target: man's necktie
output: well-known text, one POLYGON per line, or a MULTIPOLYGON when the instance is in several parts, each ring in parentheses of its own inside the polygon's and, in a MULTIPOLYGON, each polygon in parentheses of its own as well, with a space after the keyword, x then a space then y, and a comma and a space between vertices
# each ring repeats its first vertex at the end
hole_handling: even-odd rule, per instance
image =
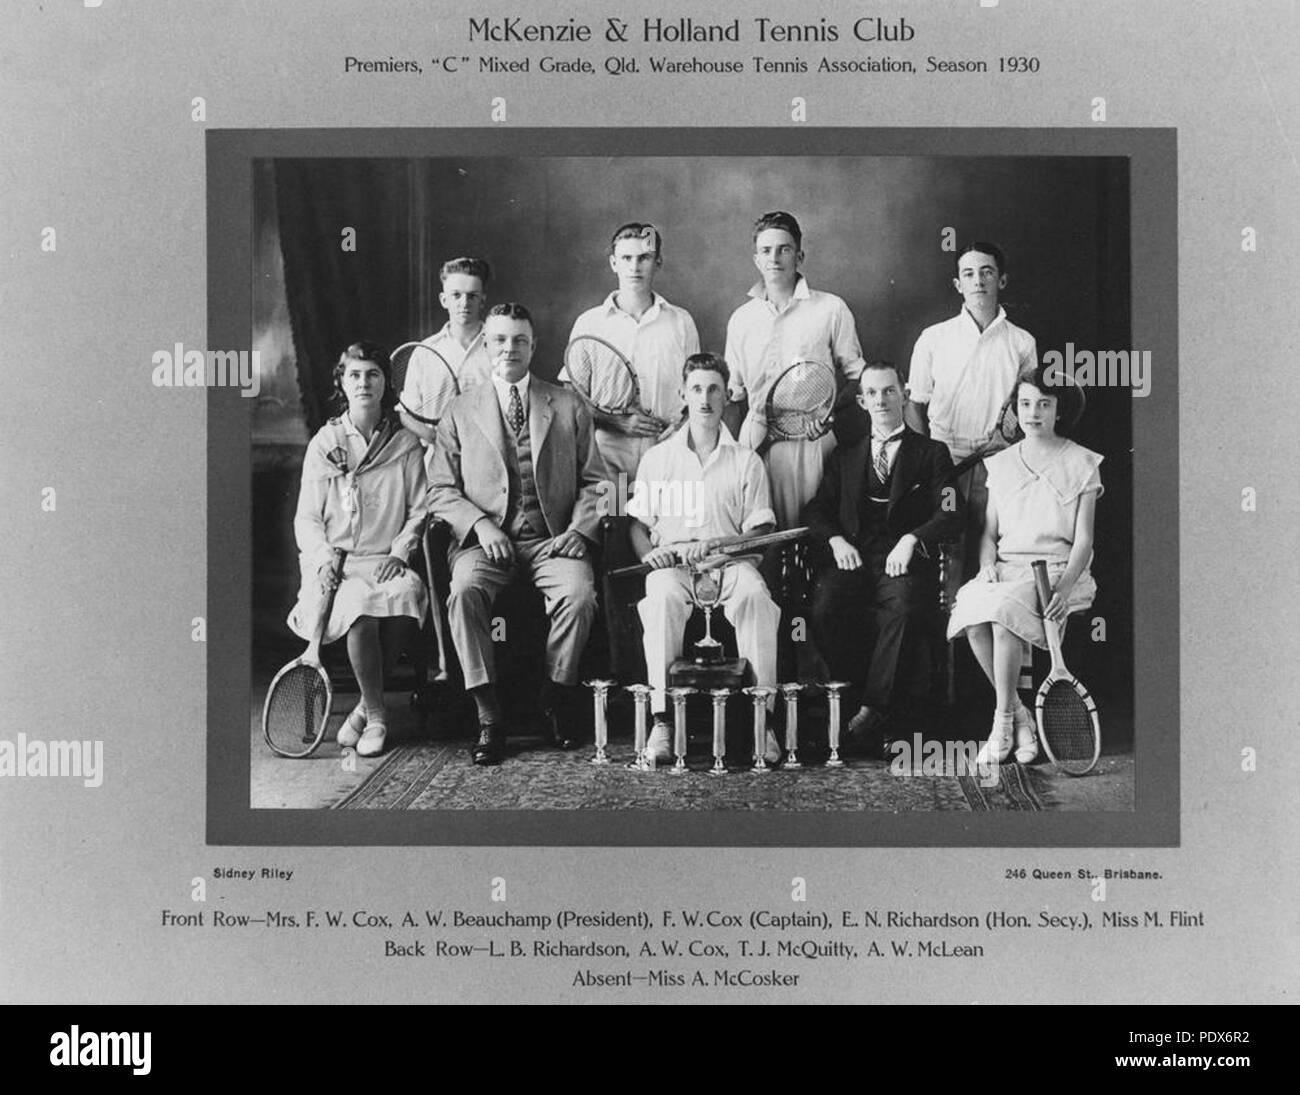
POLYGON ((525 420, 524 410, 517 385, 511 385, 509 410, 508 414, 511 427, 516 434, 521 433, 525 420))
POLYGON ((879 448, 873 462, 876 474, 880 482, 884 483, 889 476, 890 468, 888 453, 889 438, 879 442, 879 448))

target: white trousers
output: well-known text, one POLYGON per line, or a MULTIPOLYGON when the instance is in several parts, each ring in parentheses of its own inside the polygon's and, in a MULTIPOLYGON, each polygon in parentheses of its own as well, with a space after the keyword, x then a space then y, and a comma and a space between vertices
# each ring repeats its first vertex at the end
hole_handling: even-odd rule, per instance
MULTIPOLYGON (((643 638, 649 685, 653 690, 650 706, 654 712, 667 711, 666 689, 668 666, 682 654, 685 627, 695 607, 689 570, 685 566, 655 570, 646 575, 646 597, 637 605, 643 628, 643 638)), ((777 685, 777 631, 780 621, 780 610, 771 597, 756 567, 751 562, 744 561, 726 565, 721 571, 722 595, 719 607, 736 632, 738 654, 750 662, 758 685, 773 686, 777 685)))

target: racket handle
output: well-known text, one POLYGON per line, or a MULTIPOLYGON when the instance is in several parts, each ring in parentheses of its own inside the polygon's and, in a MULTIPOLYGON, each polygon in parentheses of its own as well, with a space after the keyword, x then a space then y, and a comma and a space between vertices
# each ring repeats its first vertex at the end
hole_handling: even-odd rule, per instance
MULTIPOLYGON (((334 602, 336 589, 330 590, 322 602, 318 618, 310 644, 307 660, 314 661, 317 656, 334 602)), ((331 568, 332 575, 336 580, 340 578, 347 552, 336 547, 333 551, 333 560, 331 568)))
POLYGON ((1045 611, 1051 600, 1052 593, 1046 561, 1042 560, 1036 560, 1031 564, 1040 604, 1040 611, 1045 611))

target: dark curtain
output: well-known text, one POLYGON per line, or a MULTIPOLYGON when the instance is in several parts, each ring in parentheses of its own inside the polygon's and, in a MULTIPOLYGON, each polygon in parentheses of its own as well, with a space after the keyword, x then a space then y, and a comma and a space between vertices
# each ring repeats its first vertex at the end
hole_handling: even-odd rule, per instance
POLYGON ((305 160, 275 160, 275 179, 287 301, 306 422, 313 434, 328 417, 333 367, 347 344, 369 338, 393 349, 417 326, 409 290, 412 252, 420 246, 410 231, 410 174, 401 163, 389 160, 305 160), (344 229, 355 229, 355 250, 344 250, 344 229))

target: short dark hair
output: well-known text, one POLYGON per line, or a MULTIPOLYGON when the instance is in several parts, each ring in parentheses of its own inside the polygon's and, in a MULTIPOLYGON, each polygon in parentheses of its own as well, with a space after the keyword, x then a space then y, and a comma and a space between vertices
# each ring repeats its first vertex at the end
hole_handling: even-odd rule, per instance
POLYGON ((883 360, 870 361, 866 362, 859 377, 858 384, 860 390, 861 384, 861 375, 870 369, 883 370, 893 370, 900 389, 904 388, 906 383, 899 368, 894 362, 882 359, 883 360))
POLYGON ((610 254, 614 255, 616 243, 623 239, 643 239, 647 231, 653 232, 655 255, 657 259, 662 258, 662 238, 660 232, 653 224, 642 222, 627 222, 615 230, 610 241, 610 254))
POLYGON ((442 264, 439 273, 440 283, 445 283, 448 277, 454 274, 459 274, 478 278, 485 289, 490 280, 491 268, 487 261, 479 258, 471 257, 459 257, 447 261, 442 264))
POLYGON ((700 352, 690 356, 685 360, 682 371, 682 380, 683 386, 691 372, 703 370, 717 372, 722 376, 724 385, 729 387, 730 377, 730 369, 724 358, 719 355, 707 352, 700 352))
POLYGON ((989 241, 975 240, 967 243, 960 249, 954 260, 954 270, 959 274, 961 258, 972 252, 978 252, 990 255, 995 261, 999 275, 1005 275, 1007 271, 1006 260, 1004 252, 998 245, 989 241))
POLYGON ((755 222, 753 227, 752 238, 755 245, 759 235, 764 231, 771 229, 785 230, 793 237, 796 247, 801 250, 803 234, 797 219, 790 213, 783 211, 773 211, 761 215, 755 222))
POLYGON ((384 392, 381 398, 381 409, 387 413, 395 408, 399 394, 393 390, 390 358, 385 348, 377 343, 365 340, 360 340, 351 344, 343 351, 333 369, 333 389, 330 400, 330 409, 333 414, 341 414, 349 405, 342 388, 342 378, 350 361, 362 361, 372 363, 379 367, 385 382, 384 392))
POLYGON ((516 320, 522 320, 528 322, 535 332, 536 328, 530 312, 524 305, 516 302, 504 302, 490 308, 487 313, 487 318, 498 316, 516 320))
POLYGON ((1029 384, 1045 394, 1055 397, 1057 401, 1057 417, 1055 431, 1059 436, 1072 437, 1086 408, 1086 398, 1082 389, 1069 374, 1065 373, 1056 365, 1049 366, 1039 362, 1022 368, 1018 375, 1014 391, 1017 395, 1020 384, 1029 384))

